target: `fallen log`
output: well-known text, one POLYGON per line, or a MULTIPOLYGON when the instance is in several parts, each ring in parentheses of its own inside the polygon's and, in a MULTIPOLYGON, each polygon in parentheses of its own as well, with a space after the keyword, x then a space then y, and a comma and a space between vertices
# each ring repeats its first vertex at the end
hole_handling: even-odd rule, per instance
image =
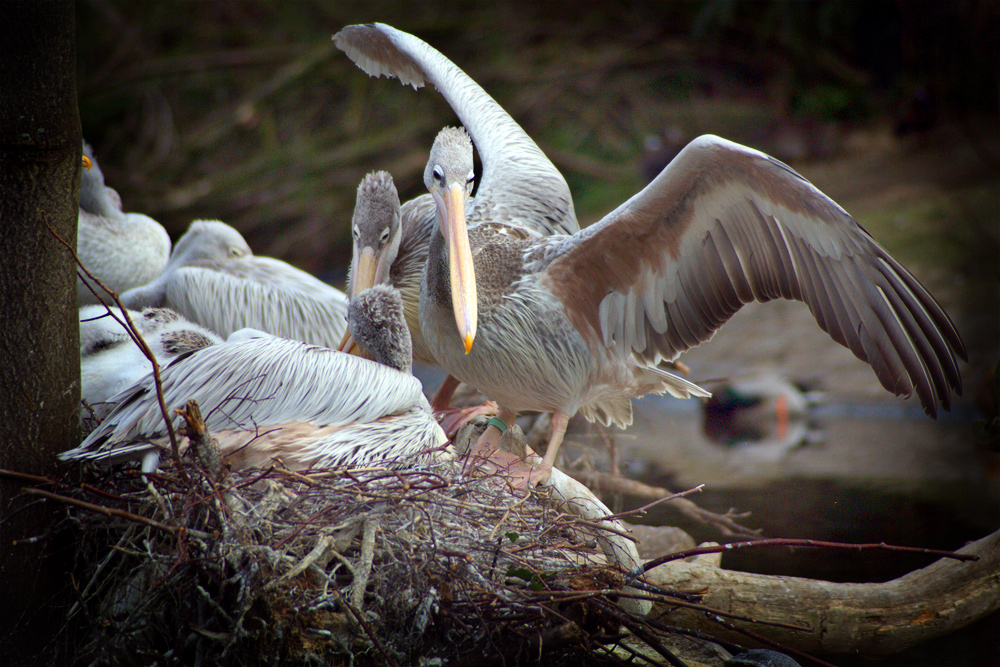
MULTIPOLYGON (((809 631, 797 631, 761 624, 750 626, 753 632, 796 649, 814 653, 859 653, 875 655, 896 653, 936 637, 953 632, 1000 609, 1000 530, 960 549, 957 553, 979 556, 979 560, 964 562, 943 558, 926 567, 885 583, 837 583, 792 577, 762 575, 724 570, 700 558, 694 562, 671 562, 647 572, 647 580, 670 590, 702 592, 702 605, 737 616, 750 617, 758 621, 803 626, 809 631)), ((657 604, 650 615, 655 618, 667 614, 662 622, 706 632, 723 639, 747 644, 747 635, 724 629, 704 613, 657 604)))

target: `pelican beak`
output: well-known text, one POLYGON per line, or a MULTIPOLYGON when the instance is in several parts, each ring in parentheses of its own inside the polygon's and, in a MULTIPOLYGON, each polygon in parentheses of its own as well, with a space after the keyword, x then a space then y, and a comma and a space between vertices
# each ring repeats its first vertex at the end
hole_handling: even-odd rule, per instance
POLYGON ((366 356, 363 349, 356 343, 348 330, 345 334, 338 349, 338 351, 364 358, 366 356))
POLYGON ((357 356, 362 356, 360 353, 360 348, 354 341, 349 329, 349 327, 345 332, 343 337, 337 349, 338 351, 356 355, 357 356))
POLYGON ((91 169, 92 164, 90 159, 85 155, 82 158, 83 167, 88 171, 91 169))
POLYGON ((355 248, 355 255, 352 263, 348 297, 352 299, 365 290, 375 285, 379 277, 379 262, 373 249, 369 246, 359 252, 355 248))
POLYGON ((443 193, 444 214, 442 218, 442 226, 448 245, 450 278, 453 306, 458 332, 463 341, 466 355, 471 351, 476 332, 478 312, 476 282, 465 217, 466 193, 460 185, 452 183, 443 193))
MULTIPOLYGON (((369 246, 361 250, 355 245, 348 287, 348 297, 352 299, 363 291, 375 285, 380 278, 379 268, 383 268, 381 258, 377 259, 374 250, 369 246)), ((348 327, 337 349, 341 351, 361 356, 361 349, 353 340, 348 327)))

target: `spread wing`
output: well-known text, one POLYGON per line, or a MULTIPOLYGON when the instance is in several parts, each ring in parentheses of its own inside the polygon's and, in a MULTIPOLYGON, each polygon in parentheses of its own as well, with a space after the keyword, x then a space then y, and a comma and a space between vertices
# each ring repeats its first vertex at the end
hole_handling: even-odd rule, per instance
POLYGON ((401 82, 418 88, 430 81, 445 98, 470 134, 483 164, 483 171, 474 203, 475 208, 494 212, 489 215, 506 219, 518 219, 519 223, 543 234, 572 233, 579 229, 570 192, 565 179, 534 142, 497 102, 466 74, 438 51, 414 36, 383 24, 347 26, 334 37, 335 43, 363 70, 372 76, 398 77, 401 82))
POLYGON ((935 417, 938 404, 950 409, 950 390, 962 394, 956 356, 967 359, 965 348, 952 322, 924 287, 839 206, 786 165, 759 152, 713 136, 703 136, 690 143, 652 183, 598 223, 555 244, 543 280, 561 300, 575 325, 594 343, 630 350, 648 362, 671 358, 706 340, 745 303, 783 298, 806 302, 821 328, 871 366, 885 388, 900 396, 916 392, 925 411, 935 417))

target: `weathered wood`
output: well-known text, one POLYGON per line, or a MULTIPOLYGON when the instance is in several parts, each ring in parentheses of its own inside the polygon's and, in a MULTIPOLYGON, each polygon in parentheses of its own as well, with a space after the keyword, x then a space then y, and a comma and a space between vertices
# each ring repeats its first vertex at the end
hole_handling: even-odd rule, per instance
MULTIPOLYGON (((836 583, 791 577, 750 574, 707 566, 702 562, 691 563, 677 562, 658 567, 647 574, 651 581, 672 590, 706 591, 702 604, 730 613, 762 620, 810 627, 810 632, 797 632, 765 626, 752 625, 752 631, 804 651, 820 653, 857 652, 867 654, 892 654, 956 630, 1000 609, 1000 530, 956 551, 979 556, 979 561, 963 562, 945 559, 886 583, 836 583)), ((722 638, 745 643, 746 637, 724 630, 702 614, 681 609, 670 613, 663 621, 672 624, 706 631, 722 638)), ((653 616, 665 611, 661 608, 654 608, 653 616)))

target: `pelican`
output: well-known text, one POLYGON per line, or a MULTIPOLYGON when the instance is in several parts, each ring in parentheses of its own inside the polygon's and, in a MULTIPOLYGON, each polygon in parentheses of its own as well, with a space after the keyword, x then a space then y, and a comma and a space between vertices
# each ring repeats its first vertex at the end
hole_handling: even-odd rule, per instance
POLYGON ((123 294, 120 301, 128 308, 167 307, 225 337, 242 328, 254 328, 278 336, 327 347, 336 347, 346 330, 347 297, 341 292, 308 274, 280 260, 255 256, 239 232, 220 221, 195 221, 178 241, 162 275, 150 283, 123 294))
MULTIPOLYGON (((84 142, 85 165, 89 163, 82 176, 77 238, 77 253, 83 265, 109 288, 118 293, 146 284, 161 274, 168 260, 171 246, 170 239, 164 228, 157 221, 138 213, 123 213, 121 199, 116 191, 105 185, 104 177, 89 145, 84 142)), ((78 297, 80 305, 96 304, 100 302, 81 276, 78 280, 78 297)), ((100 288, 93 286, 101 294, 100 288)))
MULTIPOLYGON (((384 172, 367 175, 359 186, 352 228, 354 244, 349 295, 378 283, 395 285, 402 293, 416 361, 432 365, 439 365, 427 346, 420 325, 418 311, 420 280, 432 236, 449 203, 444 192, 437 190, 409 201, 399 207, 397 194, 390 175, 384 172), (382 207, 390 206, 390 198, 398 210, 386 225, 388 218, 378 214, 382 207)), ((497 124, 523 153, 532 156, 538 176, 558 197, 567 202, 565 215, 554 218, 529 218, 524 222, 542 236, 579 230, 567 185, 561 175, 518 125, 480 87, 470 80, 469 94, 473 95, 494 113, 497 124)), ((456 154, 444 163, 473 164, 473 145, 465 129, 446 127, 438 133, 435 143, 438 151, 451 151, 456 154)), ((449 375, 431 401, 435 411, 444 411, 459 381, 449 375)), ((470 199, 475 175, 470 167, 468 172, 454 175, 456 179, 464 179, 464 199, 470 199)), ((478 198, 470 200, 485 209, 498 205, 478 198)), ((464 417, 469 418, 482 408, 461 411, 464 417)), ((345 338, 339 349, 349 349, 351 343, 345 338)), ((502 153, 498 158, 502 165, 508 155, 502 153)), ((434 166, 428 163, 427 171, 433 172, 434 166)))
MULTIPOLYGON (((249 329, 236 332, 225 342, 184 355, 160 371, 167 407, 181 407, 189 398, 198 400, 208 428, 219 441, 221 454, 235 467, 263 466, 278 458, 290 468, 408 464, 416 460, 438 458, 448 440, 434 418, 418 380, 409 373, 412 354, 398 291, 382 284, 360 294, 351 303, 351 325, 353 338, 379 358, 377 362, 249 329)), ((154 470, 166 445, 165 428, 151 375, 111 399, 119 405, 79 447, 59 454, 63 460, 111 463, 141 458, 144 472, 154 470)))
MULTIPOLYGON (((91 304, 79 310, 81 354, 81 398, 92 405, 108 402, 111 396, 135 384, 152 371, 152 364, 128 333, 120 309, 91 304)), ((168 308, 147 309, 142 312, 128 311, 129 317, 159 364, 163 366, 181 354, 222 342, 221 338, 210 331, 185 319, 168 308)))
MULTIPOLYGON (((430 194, 423 195, 400 206, 398 194, 391 175, 383 171, 376 171, 365 176, 358 188, 352 224, 353 254, 348 285, 348 298, 377 284, 390 284, 400 291, 412 343, 414 361, 438 366, 426 345, 419 324, 418 309, 421 275, 436 222, 436 207, 430 194)), ((459 382, 449 375, 430 401, 435 413, 445 411, 459 382)), ((348 329, 338 349, 358 353, 348 329)), ((462 416, 469 418, 485 410, 480 408, 459 410, 462 416)), ((495 410, 495 406, 485 406, 486 411, 495 410)), ((469 139, 468 148, 471 156, 472 147, 469 139)))
POLYGON ((655 391, 683 397, 708 395, 703 389, 664 370, 660 364, 707 340, 745 303, 782 298, 805 301, 822 329, 872 367, 883 386, 898 396, 917 394, 926 413, 936 417, 937 405, 950 409, 950 393, 962 393, 956 357, 968 357, 954 324, 923 286, 839 206, 791 168, 759 151, 710 135, 692 140, 647 187, 586 230, 562 236, 540 237, 522 221, 566 214, 562 198, 546 196, 529 156, 506 160, 503 171, 492 168, 491 158, 508 149, 505 137, 492 128, 492 115, 466 94, 470 79, 442 55, 418 38, 382 24, 345 27, 334 40, 367 74, 395 76, 416 88, 429 81, 441 92, 468 129, 484 160, 484 174, 476 199, 499 203, 485 210, 475 206, 466 214, 464 181, 448 174, 465 174, 472 164, 440 164, 432 151, 430 189, 448 193, 448 205, 430 247, 421 287, 420 322, 430 350, 447 371, 500 404, 500 419, 486 430, 476 448, 480 454, 492 452, 506 424, 521 410, 552 412, 552 432, 543 461, 545 468, 553 464, 569 417, 579 411, 589 420, 625 427, 632 422, 631 398, 655 391))

